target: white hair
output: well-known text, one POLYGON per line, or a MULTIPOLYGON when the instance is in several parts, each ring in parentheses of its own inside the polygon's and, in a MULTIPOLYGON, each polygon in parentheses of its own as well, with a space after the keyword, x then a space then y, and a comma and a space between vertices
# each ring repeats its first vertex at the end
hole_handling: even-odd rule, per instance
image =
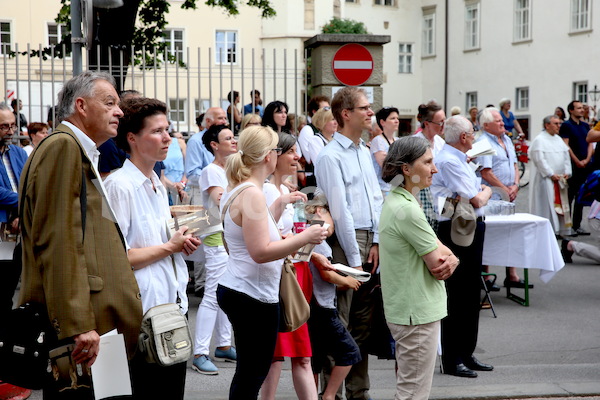
POLYGON ((446 120, 444 134, 446 143, 453 144, 458 142, 462 133, 469 132, 472 128, 471 122, 464 117, 460 115, 456 115, 451 117, 446 120))

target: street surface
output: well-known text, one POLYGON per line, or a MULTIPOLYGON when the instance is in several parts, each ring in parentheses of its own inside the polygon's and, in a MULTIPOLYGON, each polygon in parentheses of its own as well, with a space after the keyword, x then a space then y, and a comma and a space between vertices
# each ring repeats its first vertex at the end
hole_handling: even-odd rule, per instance
MULTIPOLYGON (((564 399, 577 397, 600 400, 600 278, 600 267, 574 255, 572 264, 568 264, 546 285, 539 280, 537 270, 530 270, 530 282, 536 286, 530 293, 530 307, 524 307, 507 299, 505 290, 491 294, 498 318, 493 318, 491 310, 481 310, 479 340, 475 355, 483 362, 492 364, 496 369, 492 372, 480 372, 477 379, 460 378, 441 374, 437 366, 434 376, 431 398, 436 400, 447 399, 483 399, 543 398, 550 397, 564 399)), ((228 390, 234 371, 234 364, 215 362, 221 372, 216 376, 203 376, 188 368, 185 400, 209 399, 214 400, 227 399, 228 390)), ((370 357, 371 395, 374 400, 389 400, 394 398, 394 362, 370 357)), ((278 391, 277 399, 295 399, 289 361, 285 365, 278 391)), ((518 194, 517 212, 527 212, 528 186, 518 194)), ((190 298, 190 327, 195 327, 195 312, 200 301, 192 294, 190 298)), ((503 267, 492 267, 491 271, 497 273, 499 285, 503 282, 505 275, 503 267)), ((42 400, 41 392, 37 391, 31 396, 32 400, 42 400)), ((588 236, 576 239, 591 242, 588 236)), ((587 222, 583 226, 587 231, 587 222)), ((520 294, 518 289, 513 291, 520 294)))

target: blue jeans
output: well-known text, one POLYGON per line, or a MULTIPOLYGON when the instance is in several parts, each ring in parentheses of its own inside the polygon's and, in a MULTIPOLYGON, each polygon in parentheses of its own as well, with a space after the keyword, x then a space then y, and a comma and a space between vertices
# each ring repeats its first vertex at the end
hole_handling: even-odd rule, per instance
POLYGON ((235 337, 237 356, 236 370, 230 387, 229 400, 241 399, 246 400, 257 399, 259 391, 269 371, 274 353, 277 338, 279 322, 279 304, 263 303, 243 293, 232 290, 223 286, 219 285, 217 289, 217 296, 218 304, 227 315, 232 325, 235 337))

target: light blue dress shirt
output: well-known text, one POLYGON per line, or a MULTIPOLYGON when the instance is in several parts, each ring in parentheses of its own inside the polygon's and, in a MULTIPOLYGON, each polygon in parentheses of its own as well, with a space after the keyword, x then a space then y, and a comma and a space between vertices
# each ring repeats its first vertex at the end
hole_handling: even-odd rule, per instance
MULTIPOLYGON (((450 219, 439 216, 438 206, 438 198, 455 198, 459 196, 466 199, 471 199, 477 195, 481 190, 481 178, 478 178, 466 161, 468 156, 464 153, 446 143, 435 159, 435 164, 439 172, 433 175, 431 190, 434 201, 434 205, 440 221, 450 219)), ((476 216, 484 216, 483 208, 475 208, 476 216)))
POLYGON ((206 166, 214 161, 214 155, 207 150, 202 141, 202 138, 207 129, 195 134, 188 140, 185 161, 185 171, 190 185, 199 186, 198 181, 202 171, 206 166))
POLYGON ((331 214, 335 224, 336 235, 345 254, 350 267, 363 266, 356 238, 355 229, 368 230, 374 233, 373 243, 379 243, 378 231, 379 219, 382 210, 383 199, 369 151, 362 140, 358 146, 347 137, 341 134, 336 134, 328 145, 323 148, 316 161, 315 172, 318 187, 324 192, 328 201, 331 214))
MULTIPOLYGON (((502 134, 502 140, 506 148, 506 150, 499 144, 496 136, 484 131, 478 141, 487 140, 491 143, 492 147, 496 152, 496 155, 479 157, 477 161, 482 167, 482 169, 490 168, 496 177, 506 186, 511 186, 515 184, 515 165, 517 161, 517 158, 512 141, 507 135, 502 134)), ((494 190, 492 198, 496 200, 501 199, 501 194, 494 190)), ((483 183, 491 187, 491 185, 485 179, 481 179, 483 183)))

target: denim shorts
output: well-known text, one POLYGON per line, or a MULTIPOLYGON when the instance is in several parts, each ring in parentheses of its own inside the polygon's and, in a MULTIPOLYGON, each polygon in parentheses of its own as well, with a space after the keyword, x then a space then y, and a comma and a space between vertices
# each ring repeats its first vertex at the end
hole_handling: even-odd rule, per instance
POLYGON ((311 307, 311 313, 308 325, 311 342, 313 350, 313 354, 311 362, 314 373, 320 373, 325 365, 329 364, 327 356, 331 356, 334 360, 336 366, 348 366, 356 364, 362 359, 359 348, 355 341, 340 320, 336 309, 329 309, 321 307, 313 300, 311 307))

